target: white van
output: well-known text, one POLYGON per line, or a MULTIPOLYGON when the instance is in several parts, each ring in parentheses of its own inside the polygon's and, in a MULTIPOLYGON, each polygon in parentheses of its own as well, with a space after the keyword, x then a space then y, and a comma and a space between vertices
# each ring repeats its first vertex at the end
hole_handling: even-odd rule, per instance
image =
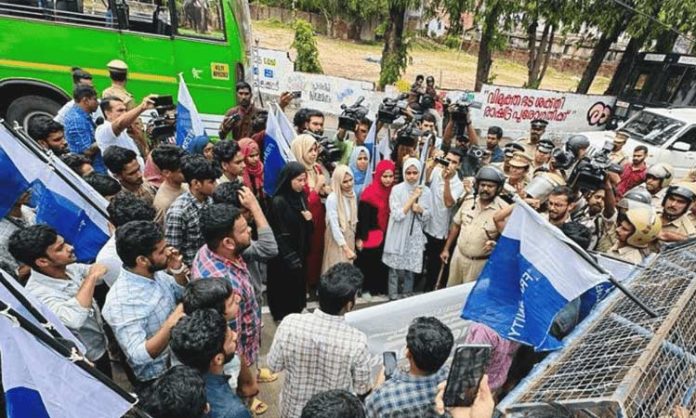
MULTIPOLYGON (((657 108, 646 108, 633 116, 616 129, 627 134, 629 138, 623 148, 624 152, 630 160, 634 148, 640 145, 645 145, 648 149, 647 164, 651 165, 659 162, 671 164, 675 170, 675 178, 680 179, 696 166, 696 108, 675 108, 671 109, 657 108)), ((582 134, 590 139, 592 149, 601 149, 606 141, 613 141, 615 131, 595 131, 582 134)))

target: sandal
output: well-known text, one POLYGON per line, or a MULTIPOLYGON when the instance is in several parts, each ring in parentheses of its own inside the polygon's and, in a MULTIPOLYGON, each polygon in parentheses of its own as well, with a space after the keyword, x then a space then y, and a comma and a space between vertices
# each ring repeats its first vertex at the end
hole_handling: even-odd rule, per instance
POLYGON ((270 369, 262 367, 263 368, 259 368, 258 372, 257 381, 259 383, 268 383, 276 381, 278 378, 278 374, 276 373, 272 373, 270 369))
POLYGON ((268 409, 268 405, 267 405, 256 397, 254 397, 251 401, 251 403, 249 407, 253 414, 256 416, 264 414, 268 409))

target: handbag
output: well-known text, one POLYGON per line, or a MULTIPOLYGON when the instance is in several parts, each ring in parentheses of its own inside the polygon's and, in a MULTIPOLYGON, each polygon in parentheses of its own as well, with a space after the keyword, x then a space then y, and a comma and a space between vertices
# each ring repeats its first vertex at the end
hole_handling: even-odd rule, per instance
POLYGON ((374 229, 369 231, 366 238, 363 242, 363 248, 367 249, 371 249, 378 248, 382 245, 384 238, 384 233, 379 229, 374 229))

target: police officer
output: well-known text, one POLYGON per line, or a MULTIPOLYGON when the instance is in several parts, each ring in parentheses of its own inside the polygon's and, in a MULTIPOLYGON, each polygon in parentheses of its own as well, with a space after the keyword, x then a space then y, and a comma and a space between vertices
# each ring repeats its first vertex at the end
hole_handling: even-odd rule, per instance
POLYGON ((465 198, 459 210, 454 217, 445 245, 440 255, 442 262, 446 264, 449 262, 450 252, 453 243, 457 239, 457 245, 453 252, 447 287, 476 280, 484 266, 495 244, 498 233, 492 218, 494 213, 503 208, 508 206, 499 196, 505 181, 505 176, 500 170, 489 165, 481 168, 476 174, 475 179, 474 194, 465 198))
POLYGON ((613 149, 609 155, 609 158, 612 163, 617 164, 622 167, 625 162, 627 162, 628 156, 622 151, 622 149, 628 138, 627 134, 623 132, 617 131, 614 138, 613 143, 613 149))
POLYGON ((649 253, 648 247, 656 241, 662 225, 660 218, 651 206, 643 205, 631 208, 624 213, 618 215, 616 233, 617 242, 606 252, 610 255, 635 264, 640 264, 649 253))
POLYGON ((107 64, 107 67, 111 81, 111 86, 102 92, 102 98, 109 97, 115 97, 121 100, 126 106, 128 110, 132 109, 135 104, 133 101, 133 95, 126 90, 128 67, 124 61, 118 59, 114 59, 107 64))
MULTIPOLYGON (((651 197, 649 193, 643 188, 634 188, 625 194, 621 200, 616 204, 616 208, 618 215, 624 214, 630 209, 643 206, 650 207, 651 197)), ((606 252, 617 243, 616 233, 617 225, 616 221, 610 221, 607 225, 604 235, 600 238, 596 248, 597 251, 606 252)))
POLYGON ((666 191, 672 180, 674 170, 671 165, 664 163, 658 163, 649 167, 646 173, 646 178, 645 187, 651 196, 651 204, 656 210, 659 215, 662 211, 662 203, 665 197, 666 191))
POLYGON ((554 145, 552 141, 548 139, 541 139, 537 145, 531 164, 531 171, 534 172, 538 169, 546 167, 548 170, 548 164, 551 158, 551 154, 554 148, 554 145))
POLYGON ((509 175, 509 162, 517 151, 524 152, 524 147, 518 143, 514 142, 509 142, 504 146, 503 151, 504 158, 502 163, 493 163, 492 165, 497 168, 503 171, 505 175, 509 175))
POLYGON ((541 119, 533 119, 530 124, 530 134, 526 137, 520 138, 517 142, 523 146, 525 152, 529 155, 533 155, 535 151, 537 143, 538 143, 545 131, 548 124, 548 121, 541 119))
POLYGON ((662 212, 661 217, 662 225, 662 229, 659 236, 660 243, 664 244, 667 243, 685 240, 696 235, 696 227, 686 215, 696 199, 696 194, 694 187, 691 183, 682 182, 672 186, 668 187, 662 205, 662 212))
POLYGON ((522 193, 530 181, 528 177, 532 158, 523 152, 517 151, 509 162, 509 170, 507 178, 504 185, 505 192, 513 195, 522 193))

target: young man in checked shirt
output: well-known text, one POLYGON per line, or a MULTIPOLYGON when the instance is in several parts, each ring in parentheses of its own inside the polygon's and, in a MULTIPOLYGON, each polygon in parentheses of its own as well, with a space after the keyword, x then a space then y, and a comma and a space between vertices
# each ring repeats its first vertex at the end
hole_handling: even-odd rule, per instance
POLYGON ((136 390, 140 390, 148 386, 165 373, 171 364, 169 342, 171 329, 184 314, 182 305, 176 303, 182 296, 183 288, 188 282, 188 270, 177 250, 167 246, 159 225, 151 221, 130 221, 116 230, 116 251, 123 264, 120 275, 108 293, 103 311, 104 318, 111 327, 134 373, 136 390))
MULTIPOLYGON (((261 313, 257 301, 248 268, 243 255, 252 246, 251 229, 239 208, 229 204, 211 204, 200 211, 200 230, 205 242, 196 255, 192 265, 192 273, 194 278, 208 279, 214 277, 222 277, 229 281, 235 291, 242 296, 236 318, 230 321, 230 326, 239 336, 238 350, 242 364, 238 386, 245 396, 254 396, 258 392, 256 374, 250 372, 256 370, 260 343, 261 325, 261 313)), ((259 400, 254 397, 251 401, 251 408, 254 413, 261 414, 269 408, 259 400)))
POLYGON ((436 318, 432 317, 418 317, 410 324, 406 338, 406 355, 409 365, 408 371, 396 370, 393 376, 366 399, 367 418, 375 418, 391 416, 395 412, 423 407, 429 409, 438 390, 438 384, 448 378, 448 369, 444 365, 453 347, 453 335, 449 328, 436 318))
POLYGON ((362 284, 362 274, 358 268, 348 263, 338 263, 330 269, 321 277, 318 290, 319 298, 319 308, 312 313, 294 314, 286 316, 279 326, 267 358, 268 366, 275 371, 285 371, 285 381, 281 393, 280 409, 282 418, 299 418, 306 403, 317 393, 333 389, 345 389, 360 396, 367 394, 371 389, 369 358, 366 334, 346 324, 343 316, 354 308, 356 295, 362 284))

